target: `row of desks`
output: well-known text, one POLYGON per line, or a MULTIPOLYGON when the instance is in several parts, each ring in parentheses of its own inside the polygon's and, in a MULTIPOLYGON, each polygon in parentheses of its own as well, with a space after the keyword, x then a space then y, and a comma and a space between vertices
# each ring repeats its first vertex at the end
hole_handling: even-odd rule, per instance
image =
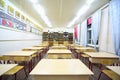
MULTIPOLYGON (((42 59, 30 73, 30 75, 32 75, 35 80, 40 80, 38 79, 45 80, 62 80, 60 79, 65 80, 88 80, 90 75, 93 75, 92 71, 86 66, 78 59, 42 59)), ((107 61, 107 60, 111 62, 111 61, 118 60, 119 57, 112 54, 104 53, 91 53, 85 52, 85 54, 89 55, 89 60, 94 63, 94 62, 96 63, 103 62, 107 61)), ((52 47, 54 48, 52 49, 47 52, 48 58, 51 58, 51 54, 52 56, 55 55, 59 55, 59 57, 64 57, 60 55, 62 54, 67 55, 72 55, 70 54, 72 53, 68 50, 64 49, 59 48, 61 49, 56 49, 56 47, 52 47)), ((23 53, 21 51, 19 57, 22 57, 22 53, 24 55, 24 58, 19 60, 27 60, 29 61, 34 53, 36 51, 30 51, 29 53, 23 53), (28 54, 29 58, 25 58, 27 57, 27 54, 28 54)), ((12 57, 9 59, 18 59, 18 57, 14 58, 12 58, 13 54, 12 56, 13 53, 12 53, 8 55, 12 57)), ((24 52, 28 49, 31 50, 31 48, 27 48, 23 49, 24 51, 24 52)), ((14 52, 15 54, 14 56, 18 56, 17 55, 16 53, 20 53, 18 52, 14 52)), ((40 49, 38 46, 37 48, 39 48, 38 50, 40 49)), ((3 55, 6 56, 7 58, 7 55, 3 55)), ((42 49, 44 48, 40 48, 42 49)), ((72 56, 68 56, 70 57, 72 56)))
POLYGON ((67 50, 67 47, 63 46, 55 46, 51 47, 49 51, 47 53, 47 58, 49 59, 42 59, 30 73, 30 74, 33 78, 35 80, 40 80, 38 79, 45 80, 49 80, 47 79, 52 80, 89 80, 89 76, 94 74, 93 73, 84 63, 83 63, 78 59, 72 59, 72 52, 69 50, 67 50), (58 59, 58 58, 62 58, 63 59, 58 59))
MULTIPOLYGON (((111 53, 105 52, 96 52, 91 48, 87 47, 87 48, 79 46, 77 46, 73 45, 72 47, 71 45, 72 50, 77 50, 77 55, 76 53, 77 57, 75 58, 79 58, 78 54, 79 55, 80 55, 84 54, 88 56, 89 60, 89 67, 92 71, 92 63, 102 64, 101 65, 100 70, 102 67, 102 65, 110 65, 118 61, 119 61, 119 56, 116 55, 111 53)), ((120 66, 107 66, 105 67, 111 70, 117 74, 118 74, 119 78, 120 78, 120 66)), ((119 80, 118 78, 117 80, 119 80)))
POLYGON ((32 69, 33 62, 32 64, 33 61, 32 60, 35 54, 36 58, 38 56, 40 60, 42 52, 45 51, 46 47, 28 47, 26 48, 25 48, 21 51, 14 51, 6 53, 3 55, 2 56, 0 59, 1 60, 7 61, 20 62, 28 62, 26 64, 30 65, 29 66, 29 73, 32 69))
MULTIPOLYGON (((23 62, 28 62, 29 64, 29 72, 30 72, 32 68, 31 65, 32 63, 31 62, 34 54, 38 55, 40 52, 45 50, 47 46, 41 46, 37 47, 28 47, 21 50, 23 51, 14 51, 6 53, 3 55, 1 55, 0 60, 7 61, 23 62)), ((1 76, 5 73, 13 68, 19 64, 0 64, 0 76, 1 76)))

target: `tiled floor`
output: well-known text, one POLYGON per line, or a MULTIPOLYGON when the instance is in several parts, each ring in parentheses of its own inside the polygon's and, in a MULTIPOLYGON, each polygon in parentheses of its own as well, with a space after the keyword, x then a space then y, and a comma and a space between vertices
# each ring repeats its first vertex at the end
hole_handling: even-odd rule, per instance
MULTIPOLYGON (((25 76, 24 70, 20 71, 17 75, 17 80, 33 80, 32 75, 31 77, 28 73, 28 77, 25 76)), ((90 76, 89 80, 97 80, 97 79, 99 75, 100 71, 98 67, 99 66, 95 64, 93 67, 93 69, 94 75, 92 76, 90 76)), ((4 76, 3 75, 2 80, 14 80, 14 76, 4 76)), ((103 74, 102 75, 100 79, 101 80, 109 80, 109 78, 103 74)), ((36 66, 37 62, 37 60, 35 63, 36 66)), ((88 66, 88 63, 85 64, 88 66)), ((28 69, 27 65, 26 68, 28 69)), ((48 78, 48 80, 49 80, 49 79, 48 78)))

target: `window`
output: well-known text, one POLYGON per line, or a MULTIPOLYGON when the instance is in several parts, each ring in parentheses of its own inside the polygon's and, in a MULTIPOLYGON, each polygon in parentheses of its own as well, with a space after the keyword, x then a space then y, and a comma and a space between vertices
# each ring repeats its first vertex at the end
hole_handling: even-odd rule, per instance
MULTIPOLYGON (((87 45, 89 45, 92 46, 90 45, 94 46, 94 44, 92 38, 92 30, 91 26, 92 22, 91 21, 93 20, 89 20, 89 25, 87 21, 87 45)), ((98 45, 98 39, 96 44, 98 45)))
POLYGON ((92 34, 91 24, 87 26, 87 44, 92 44, 92 36, 91 38, 92 34))

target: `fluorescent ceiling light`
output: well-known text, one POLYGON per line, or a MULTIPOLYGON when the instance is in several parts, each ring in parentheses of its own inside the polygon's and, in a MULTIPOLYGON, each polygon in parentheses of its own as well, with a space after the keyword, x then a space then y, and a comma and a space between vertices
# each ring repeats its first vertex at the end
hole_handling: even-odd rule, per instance
POLYGON ((77 12, 77 16, 81 16, 82 15, 88 10, 89 6, 90 5, 85 5, 77 12))
POLYGON ((87 0, 87 4, 89 5, 93 3, 95 1, 93 0, 87 0))
POLYGON ((88 5, 84 5, 78 12, 76 15, 76 17, 69 23, 67 27, 71 27, 73 24, 74 26, 74 24, 80 17, 82 15, 86 12, 88 12, 86 11, 90 8, 89 7, 88 5))
POLYGON ((34 5, 35 10, 42 16, 43 15, 45 15, 45 11, 43 7, 44 6, 42 6, 38 4, 36 5, 34 5))
POLYGON ((87 0, 86 4, 81 8, 80 9, 77 13, 75 18, 69 23, 67 27, 71 27, 73 24, 74 26, 74 24, 80 17, 82 15, 86 12, 87 12, 87 11, 92 3, 95 1, 93 0, 87 0))
POLYGON ((46 23, 48 27, 52 27, 51 23, 45 13, 45 11, 43 7, 44 6, 42 6, 39 4, 35 4, 34 6, 35 10, 39 13, 44 22, 46 23))
POLYGON ((79 17, 75 17, 68 25, 67 27, 71 27, 79 17))
POLYGON ((38 3, 38 0, 29 0, 33 3, 38 3))

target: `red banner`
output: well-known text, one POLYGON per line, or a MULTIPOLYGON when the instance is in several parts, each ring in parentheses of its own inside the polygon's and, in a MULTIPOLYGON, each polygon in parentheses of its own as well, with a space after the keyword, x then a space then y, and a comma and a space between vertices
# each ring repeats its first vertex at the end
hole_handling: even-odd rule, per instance
POLYGON ((78 28, 77 24, 74 28, 74 38, 77 39, 78 37, 78 28))

